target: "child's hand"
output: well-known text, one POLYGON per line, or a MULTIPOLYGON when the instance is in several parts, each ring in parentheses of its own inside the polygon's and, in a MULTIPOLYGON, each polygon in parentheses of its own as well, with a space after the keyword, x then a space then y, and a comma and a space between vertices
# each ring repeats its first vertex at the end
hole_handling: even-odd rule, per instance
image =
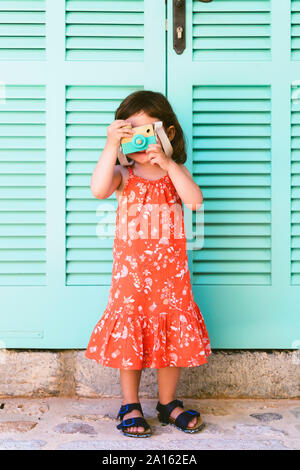
POLYGON ((154 164, 158 164, 160 167, 166 171, 168 171, 169 161, 170 163, 171 158, 167 157, 167 156, 164 152, 160 143, 155 143, 157 144, 149 144, 148 148, 145 151, 149 158, 150 163, 154 165, 154 164))
POLYGON ((120 140, 124 137, 131 138, 133 134, 132 125, 128 122, 124 120, 114 120, 107 128, 107 143, 108 145, 117 146, 117 148, 120 144, 120 140))

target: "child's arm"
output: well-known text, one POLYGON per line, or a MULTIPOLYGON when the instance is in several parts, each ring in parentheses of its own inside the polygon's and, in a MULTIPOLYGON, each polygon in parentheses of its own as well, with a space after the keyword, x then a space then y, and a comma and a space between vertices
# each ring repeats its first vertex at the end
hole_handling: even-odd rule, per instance
POLYGON ((171 158, 166 156, 165 152, 164 152, 160 143, 150 144, 146 150, 146 153, 151 164, 157 164, 162 168, 167 171, 183 203, 192 210, 198 210, 202 204, 203 200, 202 192, 199 186, 194 181, 192 176, 187 168, 183 164, 178 164, 171 158))
POLYGON ((115 165, 121 138, 124 137, 132 137, 133 130, 128 129, 128 123, 123 120, 116 120, 107 128, 107 140, 105 146, 93 172, 90 185, 91 191, 94 196, 99 199, 106 199, 119 187, 122 181, 122 174, 119 166, 115 165))
POLYGON ((202 204, 203 200, 203 195, 201 190, 199 186, 195 183, 191 174, 187 168, 184 165, 178 164, 173 160, 169 160, 168 173, 182 201, 186 206, 192 210, 198 210, 202 204))
POLYGON ((93 172, 90 185, 93 196, 99 199, 105 199, 110 196, 121 183, 122 181, 122 175, 119 166, 115 165, 117 156, 117 148, 108 144, 106 144, 99 159, 93 172))

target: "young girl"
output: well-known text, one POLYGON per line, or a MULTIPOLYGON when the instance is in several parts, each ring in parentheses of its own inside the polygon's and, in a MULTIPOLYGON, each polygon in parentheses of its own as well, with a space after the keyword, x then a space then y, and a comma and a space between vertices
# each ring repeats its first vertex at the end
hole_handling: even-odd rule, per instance
POLYGON ((193 297, 186 247, 186 238, 183 220, 183 203, 194 211, 202 204, 202 192, 183 163, 187 160, 182 129, 168 100, 160 93, 142 90, 132 93, 120 105, 115 114, 115 121, 108 127, 106 145, 92 175, 91 190, 96 198, 105 199, 115 191, 118 201, 113 254, 112 282, 109 293, 108 303, 103 315, 94 328, 84 356, 108 367, 119 368, 123 397, 123 402, 117 417, 123 421, 117 426, 126 436, 147 437, 152 434, 151 428, 144 418, 138 395, 142 368, 157 368, 159 399, 156 408, 159 420, 164 424, 170 424, 186 432, 199 432, 204 426, 199 412, 192 410, 184 410, 183 402, 174 398, 181 368, 197 366, 207 363, 207 357, 211 352, 209 339, 202 315, 193 297), (121 137, 131 138, 133 134, 132 128, 154 123, 161 120, 172 146, 172 157, 166 157, 160 142, 150 144, 146 150, 128 154, 129 166, 121 166, 117 157, 121 137), (156 208, 171 214, 166 224, 164 217, 152 217, 156 208), (177 230, 178 218, 174 207, 178 208, 182 230, 177 230), (162 235, 168 229, 167 237, 162 235), (148 224, 151 217, 150 232, 148 224))

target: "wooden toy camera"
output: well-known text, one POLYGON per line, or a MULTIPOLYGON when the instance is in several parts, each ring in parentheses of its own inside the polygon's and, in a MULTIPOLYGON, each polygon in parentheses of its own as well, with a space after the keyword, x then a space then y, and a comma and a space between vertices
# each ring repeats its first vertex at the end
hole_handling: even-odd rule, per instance
POLYGON ((158 142, 158 138, 159 139, 163 148, 163 149, 167 156, 171 157, 173 150, 172 146, 164 130, 162 121, 159 121, 142 126, 134 127, 134 134, 130 137, 125 137, 121 138, 120 143, 120 147, 118 150, 118 158, 121 164, 127 166, 129 163, 126 158, 126 154, 142 151, 146 150, 150 144, 154 144, 158 142))
POLYGON ((154 129, 152 123, 147 125, 141 126, 133 128, 134 133, 131 138, 122 138, 121 141, 122 150, 124 154, 128 154, 140 151, 144 151, 148 148, 149 144, 155 144, 157 141, 155 136, 154 129))

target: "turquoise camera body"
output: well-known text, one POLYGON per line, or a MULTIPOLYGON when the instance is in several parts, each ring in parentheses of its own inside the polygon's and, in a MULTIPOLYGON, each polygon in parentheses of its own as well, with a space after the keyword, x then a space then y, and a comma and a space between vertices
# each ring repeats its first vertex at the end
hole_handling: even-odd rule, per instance
MULTIPOLYGON (((130 162, 127 160, 126 155, 132 153, 146 150, 150 144, 161 143, 163 149, 168 158, 172 158, 171 157, 173 153, 173 149, 171 144, 165 131, 164 130, 162 121, 156 121, 153 123, 147 124, 143 126, 134 127, 133 129, 134 133, 133 133, 132 137, 125 137, 121 138, 120 142, 120 146, 118 146, 118 158, 121 165, 126 166, 130 165, 130 162)), ((128 127, 132 126, 129 123, 128 127)))
POLYGON ((153 125, 149 125, 141 126, 134 128, 134 134, 132 138, 125 138, 121 139, 121 143, 122 151, 125 155, 132 153, 146 150, 150 144, 154 144, 158 142, 157 141, 154 132, 153 125))

